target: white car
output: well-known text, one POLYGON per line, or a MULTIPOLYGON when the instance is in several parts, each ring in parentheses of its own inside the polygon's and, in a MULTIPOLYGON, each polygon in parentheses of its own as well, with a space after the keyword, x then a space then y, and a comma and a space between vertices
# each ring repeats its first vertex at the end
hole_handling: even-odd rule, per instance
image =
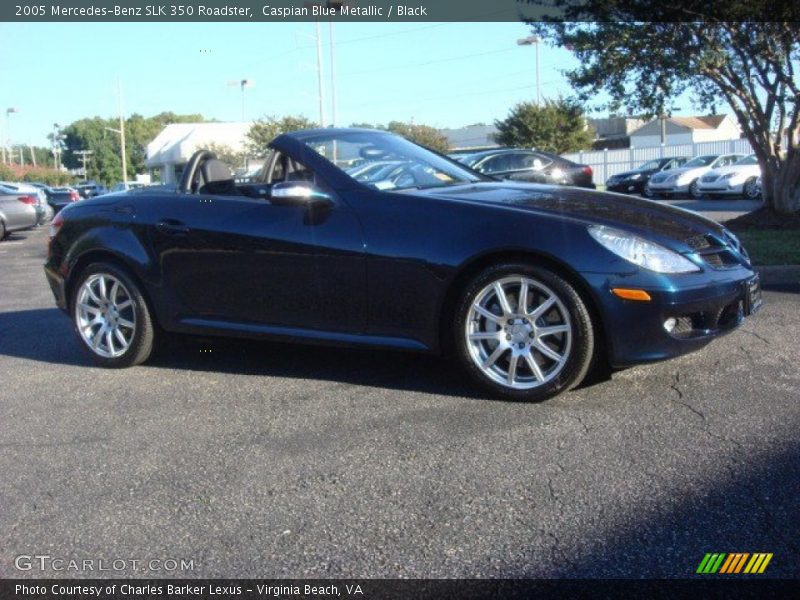
POLYGON ((650 180, 650 189, 654 195, 663 197, 680 194, 684 195, 688 193, 693 197, 699 199, 703 194, 699 188, 699 181, 701 177, 711 170, 732 165, 746 156, 742 154, 725 154, 721 155, 709 155, 697 156, 680 167, 654 175, 650 180))
POLYGON ((758 199, 761 194, 760 186, 758 180, 761 174, 760 168, 755 155, 751 154, 730 166, 713 169, 701 177, 698 184, 698 188, 702 193, 710 196, 725 195, 743 196, 749 199, 758 199))

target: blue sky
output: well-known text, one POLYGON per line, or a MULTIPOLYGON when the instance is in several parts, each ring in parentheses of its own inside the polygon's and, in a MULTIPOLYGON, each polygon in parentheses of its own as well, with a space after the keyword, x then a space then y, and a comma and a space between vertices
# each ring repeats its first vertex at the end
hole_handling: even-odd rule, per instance
MULTIPOLYGON (((10 116, 13 141, 44 145, 54 122, 64 124, 86 116, 113 116, 116 112, 116 80, 121 76, 126 114, 137 112, 146 116, 167 110, 179 113, 199 113, 222 121, 241 120, 240 90, 227 82, 249 77, 255 84, 246 91, 246 118, 268 115, 301 114, 314 119, 318 117, 316 58, 313 23, 175 23, 141 24, 5 23, 0 26, 0 56, 14 58, 0 62, 0 108, 18 107, 20 112, 10 116)), ((516 45, 516 40, 529 34, 522 23, 339 23, 335 25, 337 120, 339 126, 359 122, 385 123, 391 120, 411 120, 440 127, 455 127, 502 118, 514 103, 535 97, 535 48, 516 45)), ((540 50, 542 96, 568 95, 571 91, 561 72, 576 63, 569 51, 543 46, 540 50)), ((330 115, 329 27, 322 23, 326 112, 330 115)), ((5 139, 6 121, 2 119, 0 128, 5 139)))

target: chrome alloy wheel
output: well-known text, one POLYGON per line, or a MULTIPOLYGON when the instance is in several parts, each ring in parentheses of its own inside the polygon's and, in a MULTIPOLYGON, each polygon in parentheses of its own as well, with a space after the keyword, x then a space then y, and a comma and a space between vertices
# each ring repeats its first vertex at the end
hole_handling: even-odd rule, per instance
POLYGON ((78 292, 75 307, 75 320, 81 338, 94 353, 105 358, 115 358, 121 356, 130 348, 135 332, 136 320, 132 297, 130 293, 119 279, 107 273, 97 273, 85 280, 78 292))
POLYGON ((511 389, 531 389, 550 382, 562 371, 570 354, 573 334, 569 314, 564 304, 550 288, 531 278, 523 276, 509 276, 494 281, 478 293, 470 308, 465 327, 466 344, 472 361, 491 380, 511 389))

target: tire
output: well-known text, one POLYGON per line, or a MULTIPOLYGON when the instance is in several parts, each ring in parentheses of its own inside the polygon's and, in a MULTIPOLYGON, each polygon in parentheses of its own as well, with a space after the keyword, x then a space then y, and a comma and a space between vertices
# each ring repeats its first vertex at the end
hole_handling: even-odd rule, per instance
POLYGON ((4 240, 8 233, 2 220, 0 220, 0 241, 4 240))
POLYGON ((761 191, 757 183, 757 179, 754 177, 752 177, 746 181, 742 189, 743 193, 743 197, 750 200, 755 200, 759 199, 761 195, 761 191))
POLYGON ((656 197, 657 195, 651 189, 649 185, 649 182, 648 182, 643 186, 641 195, 646 198, 648 199, 652 199, 656 197))
POLYGON ((88 265, 79 275, 73 289, 70 306, 74 328, 80 343, 98 365, 109 368, 122 368, 140 364, 147 360, 153 350, 155 339, 155 327, 149 307, 138 285, 126 271, 111 263, 99 262, 88 265))
POLYGON ((698 185, 698 181, 696 178, 690 185, 688 189, 689 194, 693 199, 698 200, 703 198, 703 194, 700 190, 698 185))
POLYGON ((470 377, 493 396, 516 401, 540 402, 579 385, 592 367, 596 345, 593 325, 589 310, 575 288, 558 274, 544 267, 515 262, 493 266, 478 274, 465 288, 456 306, 453 331, 455 352, 459 362, 470 377), (524 282, 528 288, 525 310, 519 311, 518 301, 524 282), (507 306, 503 310, 497 291, 497 285, 503 292, 507 306), (544 311, 537 315, 537 309, 544 311))

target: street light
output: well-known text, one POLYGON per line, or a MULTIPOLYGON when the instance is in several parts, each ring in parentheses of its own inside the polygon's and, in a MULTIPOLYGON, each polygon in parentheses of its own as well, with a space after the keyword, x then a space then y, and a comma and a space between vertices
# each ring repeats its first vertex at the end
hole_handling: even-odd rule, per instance
POLYGON ((542 40, 536 35, 518 39, 516 43, 520 46, 534 45, 536 49, 535 59, 536 69, 536 101, 538 105, 540 102, 540 80, 539 57, 539 46, 542 40))
POLYGON ((242 79, 240 80, 232 80, 228 82, 228 86, 239 86, 241 90, 241 118, 242 122, 245 122, 245 87, 252 87, 253 81, 249 79, 242 79))

